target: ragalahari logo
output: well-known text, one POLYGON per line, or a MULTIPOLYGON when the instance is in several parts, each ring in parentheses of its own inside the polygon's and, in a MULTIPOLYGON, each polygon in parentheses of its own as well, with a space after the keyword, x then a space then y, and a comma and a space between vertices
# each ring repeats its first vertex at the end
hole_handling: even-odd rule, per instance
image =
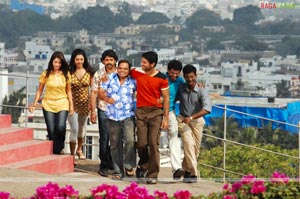
POLYGON ((283 2, 285 3, 280 2, 264 1, 260 1, 259 4, 259 8, 264 9, 280 9, 278 8, 285 9, 291 9, 300 8, 300 3, 294 2, 283 2))

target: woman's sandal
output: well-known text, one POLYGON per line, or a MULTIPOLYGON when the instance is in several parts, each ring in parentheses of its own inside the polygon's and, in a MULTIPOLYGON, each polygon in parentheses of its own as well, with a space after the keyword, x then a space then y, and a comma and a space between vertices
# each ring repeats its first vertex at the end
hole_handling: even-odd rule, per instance
POLYGON ((132 168, 130 169, 126 169, 125 167, 125 172, 126 176, 131 177, 134 175, 134 172, 132 168))
POLYGON ((86 158, 82 151, 77 151, 76 153, 79 159, 81 160, 85 160, 86 158))
POLYGON ((116 174, 112 176, 112 180, 122 180, 122 178, 120 174, 116 174))

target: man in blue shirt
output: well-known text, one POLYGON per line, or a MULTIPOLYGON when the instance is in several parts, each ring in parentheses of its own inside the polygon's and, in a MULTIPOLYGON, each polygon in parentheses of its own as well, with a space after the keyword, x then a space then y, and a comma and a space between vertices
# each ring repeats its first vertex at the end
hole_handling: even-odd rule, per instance
MULTIPOLYGON (((174 180, 178 180, 183 176, 185 172, 181 167, 181 141, 179 137, 178 136, 178 126, 176 118, 175 110, 176 100, 176 96, 180 85, 184 83, 184 80, 180 75, 182 68, 182 64, 180 61, 176 60, 171 60, 168 64, 168 71, 166 74, 168 78, 169 88, 170 103, 169 116, 169 124, 167 132, 168 133, 169 143, 169 148, 171 164, 172 169, 173 177, 174 180)), ((166 130, 162 130, 162 134, 164 131, 166 130)))
POLYGON ((117 180, 124 177, 124 169, 127 176, 131 176, 134 174, 133 169, 136 165, 136 153, 134 144, 135 140, 135 136, 134 131, 135 128, 134 123, 134 98, 136 90, 136 83, 134 79, 128 77, 130 70, 131 64, 126 60, 120 60, 117 69, 117 73, 113 73, 108 75, 108 81, 102 82, 101 87, 99 91, 99 98, 103 100, 107 103, 107 108, 105 113, 108 118, 108 125, 111 155, 115 172, 112 178, 117 180), (124 142, 124 148, 122 147, 124 142))

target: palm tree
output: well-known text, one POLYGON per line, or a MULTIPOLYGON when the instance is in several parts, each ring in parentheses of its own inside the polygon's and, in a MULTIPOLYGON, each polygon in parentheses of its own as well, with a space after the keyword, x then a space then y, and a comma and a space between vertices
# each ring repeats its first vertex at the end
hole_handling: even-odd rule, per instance
MULTIPOLYGON (((8 98, 6 95, 3 101, 3 105, 23 106, 25 105, 24 100, 26 97, 26 93, 25 95, 24 91, 26 87, 22 87, 22 88, 15 92, 15 90, 8 98)), ((19 108, 9 107, 4 106, 2 110, 2 114, 11 114, 12 116, 12 121, 13 123, 17 123, 22 111, 23 111, 23 108, 19 108)))
POLYGON ((249 128, 244 128, 241 130, 237 141, 241 143, 248 144, 248 145, 252 145, 256 143, 258 134, 258 129, 254 127, 247 127, 249 128))
MULTIPOLYGON (((212 118, 212 125, 207 128, 204 129, 204 133, 213 136, 220 138, 224 138, 224 122, 225 120, 224 115, 220 118, 212 118)), ((226 129, 227 135, 226 139, 234 140, 238 137, 239 133, 239 125, 237 121, 235 119, 233 115, 232 115, 226 118, 226 129)), ((205 136, 203 139, 203 147, 207 149, 209 149, 221 145, 221 141, 211 137, 205 136)))

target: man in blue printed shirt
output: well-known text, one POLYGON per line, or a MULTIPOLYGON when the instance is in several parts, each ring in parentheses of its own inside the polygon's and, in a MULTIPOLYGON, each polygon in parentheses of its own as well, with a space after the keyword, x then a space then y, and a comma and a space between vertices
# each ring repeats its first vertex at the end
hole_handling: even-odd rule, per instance
POLYGON ((108 118, 108 125, 111 154, 115 173, 112 178, 118 180, 124 177, 124 168, 126 176, 131 176, 134 174, 133 169, 136 165, 136 152, 134 143, 135 141, 135 136, 134 132, 135 127, 134 122, 134 98, 136 90, 136 83, 134 79, 128 77, 130 70, 131 64, 126 60, 120 60, 117 69, 117 73, 113 73, 108 75, 108 81, 102 82, 101 87, 99 91, 99 98, 107 102, 107 108, 105 112, 108 118), (124 142, 124 148, 122 147, 124 142))

